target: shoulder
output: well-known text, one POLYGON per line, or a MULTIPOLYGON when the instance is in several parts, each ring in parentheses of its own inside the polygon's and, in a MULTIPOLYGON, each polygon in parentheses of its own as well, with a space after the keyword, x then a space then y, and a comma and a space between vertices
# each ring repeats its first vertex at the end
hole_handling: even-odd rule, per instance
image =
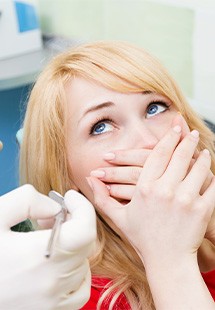
MULTIPOLYGON (((111 280, 106 278, 103 278, 93 277, 92 282, 91 291, 91 295, 89 301, 85 304, 83 308, 80 309, 84 310, 95 310, 97 306, 99 299, 105 291, 111 284, 111 280)), ((131 309, 124 295, 125 294, 121 294, 117 300, 113 308, 113 310, 118 310, 122 309, 127 310, 131 310, 131 309)), ((102 303, 101 310, 105 310, 109 309, 110 301, 111 303, 111 298, 107 298, 109 299, 102 303)))

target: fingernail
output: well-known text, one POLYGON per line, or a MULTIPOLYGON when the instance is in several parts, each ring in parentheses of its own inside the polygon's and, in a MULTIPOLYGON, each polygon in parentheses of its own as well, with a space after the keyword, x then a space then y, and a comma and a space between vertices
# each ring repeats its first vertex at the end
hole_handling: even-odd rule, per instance
POLYGON ((181 126, 177 125, 174 127, 173 126, 173 131, 175 131, 177 133, 181 133, 182 129, 181 126))
POLYGON ((192 132, 190 133, 193 137, 198 138, 199 136, 199 132, 196 130, 192 130, 194 131, 190 131, 192 132))
POLYGON ((204 154, 209 155, 210 155, 210 153, 208 149, 204 149, 203 152, 204 154))
POLYGON ((116 157, 114 153, 109 152, 109 153, 104 154, 104 157, 102 157, 106 160, 112 160, 116 158, 114 157, 116 157))
POLYGON ((94 177, 101 178, 103 178, 105 175, 105 171, 101 170, 94 170, 90 172, 90 175, 94 177))

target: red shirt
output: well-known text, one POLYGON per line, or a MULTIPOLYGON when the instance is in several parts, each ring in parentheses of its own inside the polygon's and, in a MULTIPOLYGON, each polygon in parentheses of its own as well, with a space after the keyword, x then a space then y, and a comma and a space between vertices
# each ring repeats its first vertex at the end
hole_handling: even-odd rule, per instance
POLYGON ((215 270, 205 273, 202 273, 203 278, 212 296, 215 302, 215 270))
MULTIPOLYGON (((92 285, 91 290, 91 296, 89 300, 85 305, 85 306, 80 309, 84 310, 96 310, 96 307, 99 299, 102 294, 105 290, 105 285, 106 285, 111 281, 107 279, 101 279, 93 278, 93 283, 94 281, 99 284, 100 284, 101 287, 96 287, 92 285)), ((202 275, 205 282, 214 300, 215 300, 215 270, 212 271, 207 273, 203 273, 202 275)), ((128 303, 124 294, 121 294, 114 306, 113 310, 131 310, 131 309, 128 303)), ((103 310, 108 310, 110 302, 110 300, 104 304, 103 303, 100 309, 103 310)))
MULTIPOLYGON (((96 310, 97 303, 103 292, 107 289, 107 285, 112 282, 108 279, 104 278, 95 278, 94 276, 92 282, 101 287, 97 287, 92 284, 91 289, 91 295, 89 301, 80 309, 87 310, 96 310)), ((113 310, 131 310, 131 308, 127 301, 126 297, 122 293, 117 300, 113 308, 113 310)), ((109 305, 111 301, 111 297, 110 299, 101 305, 101 310, 107 310, 109 309, 109 305)))

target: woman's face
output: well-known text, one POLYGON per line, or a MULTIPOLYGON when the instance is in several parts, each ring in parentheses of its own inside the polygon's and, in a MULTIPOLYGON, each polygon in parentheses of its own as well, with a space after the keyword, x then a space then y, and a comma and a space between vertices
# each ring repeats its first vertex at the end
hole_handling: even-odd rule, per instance
POLYGON ((168 99, 161 95, 153 93, 147 92, 131 94, 119 93, 105 88, 93 82, 80 78, 74 78, 67 86, 66 90, 68 105, 68 122, 67 135, 68 139, 67 146, 68 158, 74 184, 75 188, 79 190, 87 197, 91 200, 91 190, 86 180, 92 170, 99 168, 110 166, 103 158, 104 154, 116 150, 139 149, 137 148, 152 149, 165 134, 172 124, 173 120, 178 113, 172 103, 168 99))

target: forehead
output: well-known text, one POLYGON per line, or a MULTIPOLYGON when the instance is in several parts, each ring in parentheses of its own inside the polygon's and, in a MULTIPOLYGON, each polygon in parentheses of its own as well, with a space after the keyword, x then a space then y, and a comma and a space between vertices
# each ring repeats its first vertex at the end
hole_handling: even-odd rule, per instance
POLYGON ((66 89, 66 95, 68 100, 77 98, 81 100, 82 99, 88 98, 90 100, 94 98, 95 96, 104 95, 104 93, 110 93, 114 92, 110 90, 101 85, 100 85, 92 80, 88 80, 80 77, 74 77, 69 81, 67 82, 66 89))
POLYGON ((69 111, 73 113, 78 113, 78 112, 89 108, 102 102, 111 101, 117 102, 119 98, 128 96, 133 94, 125 93, 121 93, 107 88, 96 82, 78 77, 74 77, 71 81, 68 82, 65 89, 66 91, 66 95, 68 106, 69 111))
POLYGON ((144 105, 148 103, 148 99, 153 100, 164 100, 170 104, 173 102, 164 96, 154 92, 149 91, 129 92, 118 92, 114 90, 109 89, 98 83, 92 80, 85 79, 80 77, 73 77, 66 85, 66 92, 68 117, 74 119, 78 118, 79 119, 85 115, 86 111, 93 110, 98 110, 93 108, 97 106, 101 106, 105 103, 115 103, 112 105, 105 105, 104 107, 118 108, 122 112, 132 108, 136 110, 140 108, 144 105))

